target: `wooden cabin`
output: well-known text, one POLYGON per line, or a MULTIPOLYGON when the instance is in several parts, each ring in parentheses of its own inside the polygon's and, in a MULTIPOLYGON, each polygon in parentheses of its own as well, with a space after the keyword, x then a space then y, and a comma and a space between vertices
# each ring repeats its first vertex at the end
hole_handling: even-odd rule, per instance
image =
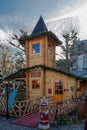
POLYGON ((79 80, 73 76, 71 76, 55 69, 55 50, 58 45, 62 44, 61 42, 56 36, 53 32, 49 31, 48 30, 44 21, 42 17, 41 16, 35 27, 31 35, 29 36, 23 37, 20 39, 20 43, 25 47, 26 53, 26 62, 27 67, 34 67, 34 69, 29 69, 31 70, 26 71, 26 78, 27 94, 27 98, 35 98, 45 96, 53 96, 54 100, 58 100, 67 99, 71 97, 72 95, 75 96, 76 96, 76 89, 79 88, 79 80))
POLYGON ((20 38, 20 43, 25 47, 26 53, 26 69, 22 70, 23 71, 25 75, 26 87, 26 95, 27 99, 31 99, 40 97, 45 96, 53 96, 53 99, 56 100, 62 100, 71 98, 72 96, 77 97, 75 96, 79 96, 80 92, 76 90, 80 88, 80 80, 74 76, 58 70, 55 67, 55 51, 56 47, 60 45, 62 43, 53 32, 49 31, 48 30, 44 21, 42 17, 40 17, 31 35, 29 36, 24 36, 20 38))

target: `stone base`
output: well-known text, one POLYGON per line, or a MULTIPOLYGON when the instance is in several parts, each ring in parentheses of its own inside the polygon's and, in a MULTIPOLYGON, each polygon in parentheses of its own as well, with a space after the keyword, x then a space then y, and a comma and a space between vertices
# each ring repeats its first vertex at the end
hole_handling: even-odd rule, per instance
POLYGON ((46 126, 44 126, 41 124, 38 125, 38 130, 50 130, 50 125, 49 124, 46 126))
POLYGON ((50 128, 46 129, 38 128, 38 130, 50 130, 50 128))

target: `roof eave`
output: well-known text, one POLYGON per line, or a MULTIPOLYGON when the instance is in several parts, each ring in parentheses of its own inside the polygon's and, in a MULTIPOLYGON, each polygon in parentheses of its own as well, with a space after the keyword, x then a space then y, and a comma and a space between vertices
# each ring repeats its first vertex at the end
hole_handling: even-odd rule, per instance
POLYGON ((40 36, 45 35, 49 35, 53 38, 56 43, 56 46, 63 44, 62 43, 53 32, 49 31, 47 32, 43 32, 38 34, 32 35, 28 35, 22 36, 19 40, 20 44, 23 44, 21 45, 25 44, 25 40, 28 40, 33 39, 40 36))

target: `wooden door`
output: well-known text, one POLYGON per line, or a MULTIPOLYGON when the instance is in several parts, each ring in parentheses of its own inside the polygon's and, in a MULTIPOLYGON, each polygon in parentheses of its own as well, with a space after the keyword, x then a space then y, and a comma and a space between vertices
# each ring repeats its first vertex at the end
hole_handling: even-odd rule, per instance
POLYGON ((53 93, 54 100, 62 100, 63 98, 63 80, 59 79, 57 80, 55 80, 54 83, 54 95, 53 93))

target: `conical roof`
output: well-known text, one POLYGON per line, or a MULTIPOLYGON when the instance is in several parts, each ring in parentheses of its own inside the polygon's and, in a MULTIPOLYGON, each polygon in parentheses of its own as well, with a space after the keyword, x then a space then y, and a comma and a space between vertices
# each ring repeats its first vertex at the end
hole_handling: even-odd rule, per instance
POLYGON ((48 32, 48 30, 44 21, 41 15, 33 31, 31 35, 36 35, 40 33, 47 32, 48 32))
POLYGON ((32 33, 30 34, 32 35, 28 35, 22 36, 19 40, 20 44, 22 44, 22 45, 26 43, 23 41, 33 39, 37 37, 39 37, 43 35, 50 37, 53 41, 54 43, 55 41, 56 46, 63 44, 62 43, 58 38, 53 32, 49 31, 48 30, 44 21, 41 15, 32 33))

